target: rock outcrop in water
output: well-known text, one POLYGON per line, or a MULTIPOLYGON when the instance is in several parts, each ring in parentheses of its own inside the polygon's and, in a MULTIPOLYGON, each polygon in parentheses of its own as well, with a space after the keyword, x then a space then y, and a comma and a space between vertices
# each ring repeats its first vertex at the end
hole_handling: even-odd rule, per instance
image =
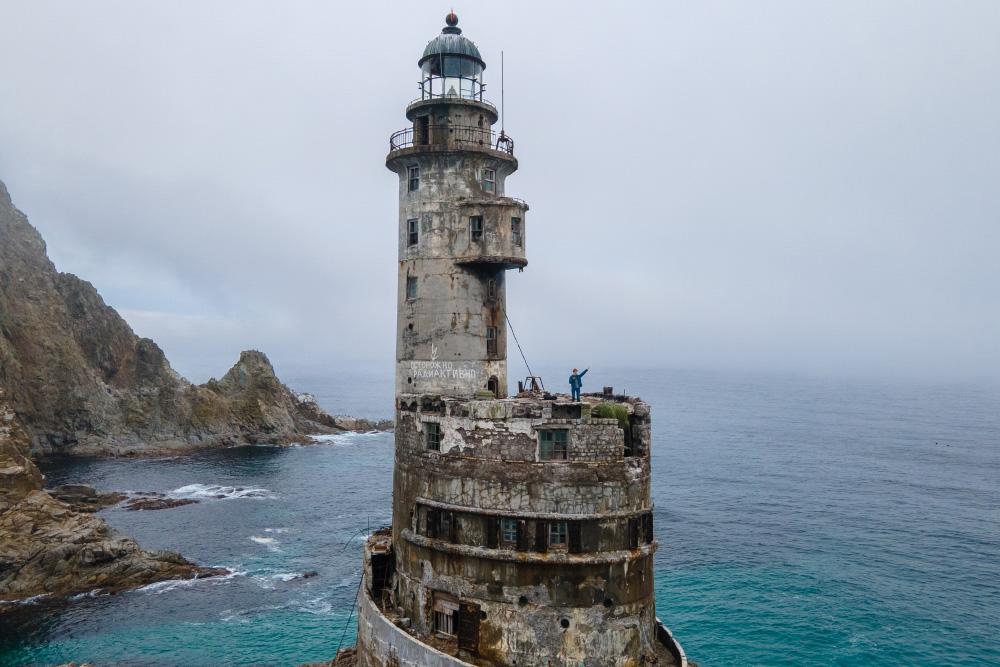
POLYGON ((299 438, 302 434, 375 429, 373 422, 331 416, 321 409, 310 395, 293 393, 277 379, 265 354, 247 350, 223 378, 193 386, 171 368, 161 349, 151 339, 139 338, 113 308, 107 306, 91 284, 71 274, 59 273, 47 256, 45 242, 20 211, 14 207, 4 184, 0 181, 0 385, 29 436, 32 451, 45 454, 108 455, 145 455, 169 453, 203 447, 246 443, 283 444, 299 438))
POLYGON ((4 403, 0 392, 0 601, 18 600, 43 595, 61 596, 82 593, 98 589, 109 592, 135 588, 159 581, 226 574, 226 570, 199 567, 173 552, 144 550, 135 541, 111 527, 91 513, 78 511, 42 490, 43 479, 38 469, 29 458, 28 438, 15 415, 4 403))

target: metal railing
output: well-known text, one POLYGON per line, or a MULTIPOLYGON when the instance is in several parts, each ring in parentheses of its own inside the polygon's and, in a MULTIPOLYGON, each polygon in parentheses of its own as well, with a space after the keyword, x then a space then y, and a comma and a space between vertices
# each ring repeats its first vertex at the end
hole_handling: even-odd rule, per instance
POLYGON ((483 147, 501 151, 513 155, 514 143, 510 137, 502 132, 498 134, 490 129, 473 126, 450 126, 443 128, 434 128, 431 133, 437 141, 431 141, 424 137, 415 137, 420 141, 415 141, 414 131, 412 127, 395 132, 390 137, 390 152, 416 145, 444 145, 450 143, 483 147))

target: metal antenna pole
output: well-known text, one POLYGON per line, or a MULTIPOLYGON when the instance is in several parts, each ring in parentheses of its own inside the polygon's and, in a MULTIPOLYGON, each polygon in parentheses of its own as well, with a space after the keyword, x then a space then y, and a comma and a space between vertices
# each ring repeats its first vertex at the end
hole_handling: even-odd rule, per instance
POLYGON ((501 55, 501 126, 501 135, 505 136, 505 124, 504 101, 504 53, 502 50, 501 55))

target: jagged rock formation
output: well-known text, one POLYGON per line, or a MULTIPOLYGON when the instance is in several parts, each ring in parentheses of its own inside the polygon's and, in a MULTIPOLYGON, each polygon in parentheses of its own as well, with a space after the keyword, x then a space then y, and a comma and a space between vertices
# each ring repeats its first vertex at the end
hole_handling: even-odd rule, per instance
POLYGON ((199 567, 173 552, 144 550, 135 541, 107 525, 104 520, 86 512, 79 512, 42 490, 43 481, 40 472, 28 457, 28 438, 13 412, 4 403, 0 391, 0 600, 9 601, 44 595, 71 595, 98 589, 108 592, 130 589, 167 579, 181 579, 226 574, 226 570, 199 567))
POLYGON ((91 284, 71 274, 59 273, 47 256, 45 242, 23 214, 14 207, 4 184, 0 181, 0 387, 6 389, 8 401, 28 432, 32 451, 45 454, 150 455, 200 447, 246 443, 287 443, 306 433, 375 429, 370 421, 333 417, 323 411, 309 394, 294 394, 277 379, 265 354, 255 351, 244 352, 223 379, 193 386, 171 368, 161 349, 151 339, 139 338, 113 308, 107 306, 91 284))

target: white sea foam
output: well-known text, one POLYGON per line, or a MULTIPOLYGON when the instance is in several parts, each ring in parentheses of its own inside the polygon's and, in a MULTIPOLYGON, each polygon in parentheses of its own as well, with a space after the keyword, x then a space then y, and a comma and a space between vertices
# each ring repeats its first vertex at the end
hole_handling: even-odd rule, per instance
POLYGON ((254 542, 265 546, 272 551, 282 551, 278 545, 279 541, 275 538, 267 537, 251 536, 249 539, 254 542))
POLYGON ((308 436, 312 444, 352 445, 357 444, 357 440, 363 440, 375 437, 383 433, 378 431, 370 431, 361 433, 356 432, 332 434, 320 434, 308 436))
POLYGON ((197 584, 208 583, 214 584, 225 583, 233 579, 238 576, 242 576, 247 573, 234 570, 225 575, 186 579, 175 579, 155 582, 135 590, 135 592, 143 592, 156 594, 158 595, 178 588, 185 587, 197 584))
POLYGON ((24 599, 25 600, 11 601, 0 601, 0 606, 5 605, 36 605, 38 601, 51 595, 46 593, 24 599))
POLYGON ((279 534, 287 532, 287 528, 265 528, 264 531, 270 533, 274 533, 279 534))
POLYGON ((184 498, 203 499, 232 499, 241 498, 274 499, 278 496, 269 490, 262 488, 252 488, 202 484, 190 484, 171 491, 166 495, 170 498, 180 499, 184 498))

